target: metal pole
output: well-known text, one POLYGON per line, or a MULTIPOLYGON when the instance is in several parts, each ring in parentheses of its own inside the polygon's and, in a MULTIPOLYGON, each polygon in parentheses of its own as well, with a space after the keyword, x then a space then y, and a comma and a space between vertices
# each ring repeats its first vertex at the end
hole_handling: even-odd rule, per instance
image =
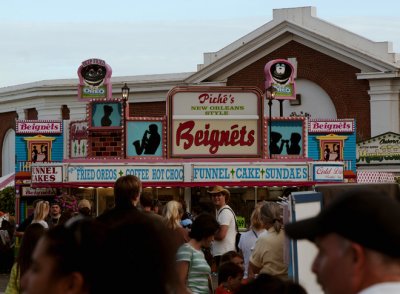
POLYGON ((272 158, 271 147, 271 137, 272 121, 272 100, 271 98, 273 97, 269 97, 268 103, 269 109, 269 126, 268 124, 269 130, 269 156, 270 160, 272 158))

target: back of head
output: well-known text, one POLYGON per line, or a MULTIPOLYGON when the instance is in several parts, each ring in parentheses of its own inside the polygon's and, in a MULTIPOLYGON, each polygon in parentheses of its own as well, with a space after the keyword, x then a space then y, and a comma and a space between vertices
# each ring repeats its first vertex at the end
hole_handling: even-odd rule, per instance
POLYGON ((114 185, 115 206, 119 208, 131 208, 133 205, 133 200, 138 198, 141 191, 141 182, 139 178, 133 175, 129 175, 125 176, 122 176, 117 179, 114 185))
POLYGON ((82 215, 87 216, 91 216, 92 212, 92 205, 89 200, 85 199, 80 199, 78 203, 78 212, 82 215))
POLYGON ((307 294, 306 290, 299 284, 289 280, 284 280, 276 276, 269 275, 269 274, 264 273, 258 275, 257 278, 242 286, 237 293, 238 294, 268 293, 271 294, 307 294))
POLYGON ((28 225, 22 238, 21 243, 16 261, 20 268, 20 276, 22 276, 29 267, 31 263, 31 257, 38 241, 44 234, 46 230, 41 224, 37 223, 32 224, 28 225))
POLYGON ((189 237, 194 239, 198 241, 200 241, 204 238, 214 235, 217 230, 218 230, 220 226, 215 217, 210 214, 206 213, 202 213, 195 218, 192 224, 191 230, 189 233, 189 237))
POLYGON ((261 207, 260 214, 261 218, 264 224, 267 225, 273 226, 276 232, 279 233, 282 228, 283 224, 282 223, 283 210, 281 206, 278 203, 270 201, 268 201, 261 207))
POLYGON ((228 261, 221 264, 218 269, 218 284, 228 281, 229 276, 234 278, 240 275, 244 276, 243 275, 244 271, 242 267, 230 261, 228 261))
POLYGON ((145 287, 146 293, 169 293, 169 290, 176 289, 177 281, 177 275, 175 271, 175 253, 171 236, 163 223, 151 221, 151 217, 145 214, 139 213, 135 214, 126 215, 125 220, 111 230, 107 232, 107 236, 101 250, 107 254, 102 254, 102 266, 100 272, 97 277, 96 288, 96 293, 133 293, 137 292, 138 285, 145 287))
POLYGON ((81 199, 78 203, 78 209, 80 210, 84 208, 86 208, 90 210, 91 210, 91 204, 89 200, 85 199, 81 199))
POLYGON ((258 202, 255 206, 250 218, 250 227, 257 230, 264 228, 264 225, 261 218, 261 208, 265 203, 263 200, 262 202, 258 202))
POLYGON ((215 215, 215 206, 211 200, 205 200, 207 201, 202 201, 197 204, 198 205, 193 206, 193 208, 192 210, 195 216, 199 215, 202 213, 208 213, 212 215, 215 215))
POLYGON ((39 203, 41 201, 45 201, 42 199, 35 199, 32 204, 33 208, 35 208, 38 202, 39 203))
POLYGON ((243 259, 243 258, 242 254, 241 254, 236 251, 232 250, 225 253, 221 256, 220 262, 221 264, 223 263, 232 261, 234 257, 239 257, 243 259))
POLYGON ((181 227, 180 221, 183 214, 183 211, 181 203, 177 201, 173 200, 167 202, 163 209, 163 216, 165 217, 167 225, 168 228, 175 229, 179 227, 181 227))
POLYGON ((151 208, 153 204, 153 198, 152 193, 147 191, 143 191, 141 194, 140 199, 140 203, 142 207, 149 207, 151 208))
POLYGON ((34 220, 44 220, 47 216, 49 214, 50 206, 48 201, 39 201, 36 205, 34 211, 34 220))
POLYGON ((163 205, 160 200, 156 199, 154 199, 152 203, 152 210, 156 213, 160 215, 162 215, 163 205))
POLYGON ((45 249, 46 255, 50 256, 55 262, 55 267, 52 274, 56 277, 62 277, 74 272, 78 272, 82 274, 85 284, 85 288, 89 291, 97 279, 98 274, 96 265, 99 257, 103 254, 100 249, 105 237, 105 229, 102 224, 92 219, 84 219, 74 222, 69 226, 59 225, 49 229, 43 237, 46 245, 45 249))

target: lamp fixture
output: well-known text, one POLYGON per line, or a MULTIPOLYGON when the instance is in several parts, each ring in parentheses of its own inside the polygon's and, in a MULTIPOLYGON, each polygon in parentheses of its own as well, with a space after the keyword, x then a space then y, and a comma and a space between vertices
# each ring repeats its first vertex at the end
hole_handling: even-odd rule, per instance
POLYGON ((130 89, 127 85, 127 84, 126 82, 122 88, 122 98, 125 100, 127 100, 129 96, 130 89))

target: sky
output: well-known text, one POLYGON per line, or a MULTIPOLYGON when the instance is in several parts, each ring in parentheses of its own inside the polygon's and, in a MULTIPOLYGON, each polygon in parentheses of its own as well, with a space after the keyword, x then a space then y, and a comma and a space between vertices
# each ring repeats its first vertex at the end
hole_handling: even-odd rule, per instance
POLYGON ((400 54, 400 0, 382 0, 375 2, 340 0, 298 1, 240 0, 155 0, 151 1, 123 0, 104 1, 80 0, 55 1, 51 0, 21 0, 17 1, 0 1, 0 88, 27 83, 57 79, 78 79, 77 70, 83 61, 92 58, 104 59, 112 67, 112 77, 172 73, 195 72, 198 64, 203 63, 203 53, 217 51, 268 22, 272 20, 273 9, 312 6, 316 7, 318 18, 377 42, 388 41, 393 42, 393 51, 400 54))

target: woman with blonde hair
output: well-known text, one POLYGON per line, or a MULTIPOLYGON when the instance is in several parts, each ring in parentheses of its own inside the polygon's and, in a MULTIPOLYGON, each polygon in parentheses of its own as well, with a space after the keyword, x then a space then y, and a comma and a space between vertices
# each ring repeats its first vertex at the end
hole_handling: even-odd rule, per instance
POLYGON ((249 260, 252 252, 254 248, 256 242, 261 234, 266 234, 267 232, 262 221, 261 217, 261 213, 260 211, 262 206, 267 202, 261 201, 256 204, 250 218, 250 226, 247 232, 242 233, 238 246, 243 256, 244 260, 244 276, 243 278, 245 282, 248 276, 248 272, 249 260))
POLYGON ((41 224, 44 228, 48 229, 49 227, 48 222, 47 224, 46 218, 48 217, 50 209, 50 206, 48 201, 39 201, 36 205, 34 210, 34 214, 32 223, 37 223, 41 224))
POLYGON ((183 244, 189 241, 190 239, 188 235, 188 231, 182 227, 181 223, 181 219, 183 214, 183 209, 181 203, 172 199, 171 201, 167 202, 163 209, 163 217, 164 215, 166 225, 168 229, 172 230, 176 244, 176 250, 183 244))

